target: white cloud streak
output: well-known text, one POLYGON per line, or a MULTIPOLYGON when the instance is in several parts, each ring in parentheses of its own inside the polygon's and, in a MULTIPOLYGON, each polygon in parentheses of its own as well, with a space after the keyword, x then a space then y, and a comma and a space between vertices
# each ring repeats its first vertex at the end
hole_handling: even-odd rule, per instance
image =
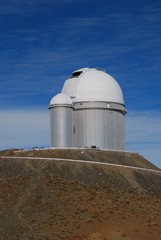
POLYGON ((141 111, 139 112, 132 112, 128 114, 127 113, 126 122, 126 142, 127 150, 130 150, 138 152, 143 155, 149 160, 161 168, 161 114, 160 112, 152 111, 141 111))
POLYGON ((24 15, 29 16, 36 12, 43 11, 47 10, 50 11, 51 6, 55 5, 55 6, 67 4, 74 4, 78 2, 92 1, 90 0, 60 0, 62 1, 56 0, 34 0, 30 1, 26 0, 9 0, 5 1, 1 1, 0 4, 0 15, 24 15))
POLYGON ((49 114, 47 111, 31 109, 29 110, 1 110, 0 113, 0 149, 17 148, 22 148, 39 146, 48 146, 50 141, 49 138, 50 138, 49 133, 49 114))
MULTIPOLYGON (((26 148, 36 146, 41 147, 50 145, 50 131, 49 112, 44 110, 32 109, 26 110, 0 110, 0 149, 15 148, 26 148)), ((157 112, 133 112, 126 115, 126 149, 130 151, 138 152, 149 160, 156 165, 161 168, 161 114, 157 112)))
POLYGON ((161 141, 161 113, 157 112, 150 111, 144 112, 146 111, 140 112, 142 111, 138 112, 133 112, 127 115, 126 124, 127 129, 128 133, 128 141, 129 143, 136 142, 136 141, 140 143, 140 142, 144 142, 151 143, 161 141))

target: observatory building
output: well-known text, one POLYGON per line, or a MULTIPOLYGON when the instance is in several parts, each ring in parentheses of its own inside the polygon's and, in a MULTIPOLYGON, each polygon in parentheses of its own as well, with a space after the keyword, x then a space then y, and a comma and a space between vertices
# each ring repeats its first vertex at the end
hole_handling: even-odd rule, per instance
POLYGON ((120 87, 116 80, 102 70, 91 68, 83 68, 73 72, 71 76, 65 82, 61 92, 52 98, 49 105, 50 113, 51 141, 51 147, 88 147, 104 149, 111 149, 124 150, 125 135, 124 132, 124 119, 125 111, 123 95, 120 87))

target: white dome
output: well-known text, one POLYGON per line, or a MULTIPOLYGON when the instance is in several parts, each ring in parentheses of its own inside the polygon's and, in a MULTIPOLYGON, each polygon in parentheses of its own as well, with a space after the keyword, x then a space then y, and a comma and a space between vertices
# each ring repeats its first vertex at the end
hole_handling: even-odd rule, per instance
POLYGON ((73 104, 71 99, 68 95, 61 93, 58 94, 51 99, 50 104, 51 105, 72 105, 73 104))
POLYGON ((124 101, 122 91, 119 85, 114 78, 113 78, 108 74, 103 71, 97 69, 91 68, 92 69, 86 68, 82 68, 72 73, 72 74, 68 80, 66 80, 62 90, 62 93, 66 94, 71 97, 72 97, 74 102, 87 101, 103 101, 114 102, 124 104, 124 101))

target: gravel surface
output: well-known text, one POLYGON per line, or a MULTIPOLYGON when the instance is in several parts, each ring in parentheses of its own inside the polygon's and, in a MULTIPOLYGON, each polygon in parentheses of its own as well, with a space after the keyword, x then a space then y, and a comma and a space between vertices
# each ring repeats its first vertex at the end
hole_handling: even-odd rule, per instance
MULTIPOLYGON (((42 160, 31 160, 9 159, 1 158, 0 164, 0 240, 54 240, 65 239, 76 240, 80 239, 93 240, 120 240, 124 239, 135 240, 161 240, 161 173, 147 172, 134 169, 116 168, 113 166, 93 165, 86 163, 66 162, 42 160)), ((130 156, 131 165, 154 168, 149 162, 138 155, 132 154, 128 155, 124 162, 122 154, 110 152, 108 157, 105 151, 105 156, 99 151, 92 152, 87 150, 88 160, 93 158, 98 161, 97 157, 102 161, 112 162, 112 158, 114 157, 113 161, 120 164, 119 160, 127 165, 127 160, 130 156)), ((74 155, 76 159, 84 153, 70 150, 67 154, 64 151, 54 152, 47 150, 47 154, 43 151, 16 152, 13 150, 9 152, 2 152, 3 155, 20 156, 28 155, 44 157, 45 156, 70 158, 74 155)))

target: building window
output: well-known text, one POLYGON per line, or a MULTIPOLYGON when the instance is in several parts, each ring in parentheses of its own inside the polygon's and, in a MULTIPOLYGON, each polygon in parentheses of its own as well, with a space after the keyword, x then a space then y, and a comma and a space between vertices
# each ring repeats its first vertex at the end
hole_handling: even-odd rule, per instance
POLYGON ((72 73, 73 74, 69 77, 72 78, 76 78, 81 75, 82 71, 79 71, 72 73))
POLYGON ((73 127, 73 135, 75 135, 75 124, 73 127))

